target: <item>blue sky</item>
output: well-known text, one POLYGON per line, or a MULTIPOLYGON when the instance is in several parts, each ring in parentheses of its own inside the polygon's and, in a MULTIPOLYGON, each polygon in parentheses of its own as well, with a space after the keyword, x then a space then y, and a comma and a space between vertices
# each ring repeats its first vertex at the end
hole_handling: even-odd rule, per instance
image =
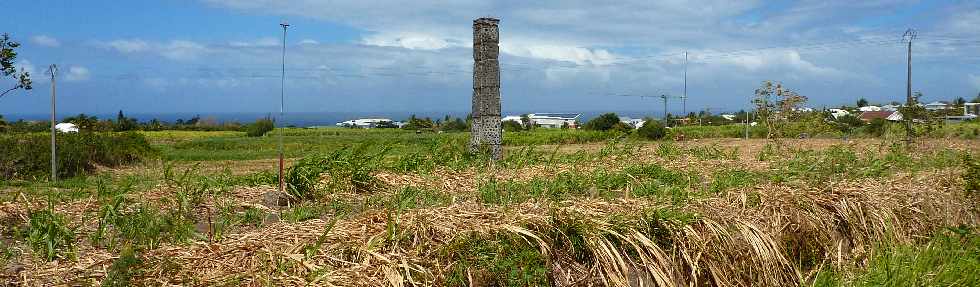
MULTIPOLYGON (((5 0, 0 30, 23 44, 17 64, 34 75, 36 89, 0 98, 0 114, 42 114, 48 110, 48 81, 43 72, 50 63, 59 65, 59 110, 63 113, 111 114, 120 109, 132 113, 221 113, 278 111, 281 32, 278 23, 285 19, 292 25, 287 39, 287 110, 293 112, 422 112, 467 111, 470 103, 472 58, 470 48, 472 19, 484 16, 500 16, 503 112, 612 111, 662 111, 660 102, 608 95, 615 94, 681 94, 683 90, 683 51, 688 51, 688 110, 707 108, 718 111, 746 108, 754 89, 763 80, 777 80, 809 97, 811 107, 836 106, 864 97, 874 102, 887 102, 904 98, 904 47, 900 42, 903 30, 916 27, 920 36, 915 45, 914 89, 924 93, 927 100, 972 99, 980 90, 980 6, 976 1, 722 1, 510 1, 380 1, 248 0, 92 1, 5 0)), ((679 112, 680 102, 673 102, 670 111, 679 112)), ((7 78, 0 85, 13 85, 7 78)))

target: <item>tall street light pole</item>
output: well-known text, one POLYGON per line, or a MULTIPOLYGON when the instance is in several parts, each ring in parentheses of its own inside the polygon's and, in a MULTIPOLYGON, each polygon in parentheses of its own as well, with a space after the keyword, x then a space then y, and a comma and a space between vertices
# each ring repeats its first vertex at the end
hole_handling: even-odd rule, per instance
MULTIPOLYGON (((917 34, 915 30, 910 28, 905 32, 903 36, 903 40, 907 41, 908 45, 907 64, 907 89, 906 110, 911 111, 913 103, 912 91, 911 86, 911 71, 912 67, 911 63, 912 43, 915 38, 917 34)), ((906 131, 906 143, 911 144, 913 135, 912 124, 912 119, 905 119, 906 131)), ((902 115, 907 118, 912 115, 902 115)))
POLYGON ((285 66, 286 44, 286 33, 289 26, 287 22, 283 21, 280 25, 282 27, 283 31, 282 53, 281 88, 279 125, 280 125, 278 136, 279 162, 279 192, 281 193, 285 192, 284 183, 284 156, 283 137, 284 129, 283 125, 284 115, 284 100, 285 78, 285 66))
POLYGON ((50 134, 51 148, 51 181, 57 181, 57 169, 56 146, 56 83, 57 65, 51 64, 48 71, 51 77, 51 109, 50 128, 51 136, 50 134))

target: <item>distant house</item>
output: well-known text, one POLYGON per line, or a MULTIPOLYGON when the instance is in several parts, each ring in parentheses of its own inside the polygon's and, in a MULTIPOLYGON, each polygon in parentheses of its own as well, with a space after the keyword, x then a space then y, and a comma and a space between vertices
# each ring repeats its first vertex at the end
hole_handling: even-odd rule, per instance
POLYGON ((77 133, 79 130, 77 126, 73 123, 59 123, 55 125, 55 129, 59 132, 66 133, 77 133))
POLYGON ((635 119, 628 117, 621 117, 623 116, 619 117, 619 118, 622 123, 626 124, 635 129, 637 129, 641 127, 645 124, 646 121, 642 119, 635 119))
POLYGON ((940 110, 944 110, 949 108, 949 105, 946 103, 938 101, 936 101, 923 105, 925 109, 932 111, 940 110))
POLYGON ((869 106, 858 107, 859 111, 863 112, 882 111, 882 108, 877 106, 873 106, 869 105, 869 106))
POLYGON ((536 113, 530 114, 528 116, 532 124, 539 127, 548 128, 560 128, 564 126, 571 128, 576 128, 576 122, 580 116, 580 114, 574 113, 536 113))
MULTIPOLYGON (((736 115, 732 114, 721 114, 723 115, 719 115, 723 118, 730 121, 734 121, 736 117, 736 115)), ((812 109, 811 110, 812 112, 812 109)))
POLYGON ((889 104, 881 107, 881 111, 897 111, 900 107, 901 109, 901 105, 895 105, 889 104))
POLYGON ((400 127, 404 125, 404 123, 393 121, 389 119, 383 118, 369 118, 367 119, 360 119, 350 120, 342 122, 336 123, 336 126, 345 127, 370 128, 374 128, 380 126, 385 123, 389 123, 395 126, 400 127))
POLYGON ((897 111, 868 111, 861 113, 859 117, 862 121, 869 122, 875 119, 883 119, 889 121, 901 121, 902 117, 901 113, 897 111))
POLYGON ((851 114, 847 111, 842 109, 829 109, 829 111, 833 117, 835 119, 836 119, 843 116, 851 114))
POLYGON ((509 115, 511 116, 506 116, 502 118, 501 117, 501 122, 512 121, 519 123, 522 123, 522 117, 520 116, 509 115))

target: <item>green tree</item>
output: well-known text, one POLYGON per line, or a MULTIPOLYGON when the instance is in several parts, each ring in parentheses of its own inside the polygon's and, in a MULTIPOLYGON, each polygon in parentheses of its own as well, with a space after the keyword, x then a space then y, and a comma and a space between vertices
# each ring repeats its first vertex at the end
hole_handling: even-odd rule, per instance
POLYGON ((274 124, 270 117, 266 117, 258 120, 252 124, 248 125, 246 128, 246 135, 249 137, 260 137, 273 130, 274 128, 274 124))
POLYGON ((614 128, 617 123, 621 123, 617 114, 613 113, 606 113, 590 120, 584 125, 583 129, 593 130, 606 131, 614 128))
POLYGON ((774 139, 782 137, 782 130, 787 122, 796 120, 800 114, 798 111, 807 100, 807 98, 796 93, 781 85, 781 83, 769 81, 764 81, 761 87, 755 91, 755 95, 753 102, 756 106, 758 116, 762 119, 767 129, 767 139, 774 139))
POLYGON ((869 105, 869 102, 864 98, 860 98, 856 103, 857 107, 864 107, 869 105))
POLYGON ((910 142, 915 136, 915 132, 913 125, 917 123, 927 123, 929 120, 928 111, 923 106, 919 104, 919 99, 923 96, 921 92, 916 92, 912 95, 911 102, 898 109, 901 114, 906 128, 906 141, 910 142))
POLYGON ((467 124, 463 120, 459 118, 450 118, 447 115, 446 118, 439 127, 441 131, 450 132, 459 132, 466 131, 468 128, 467 124))
POLYGON ((507 120, 509 121, 504 121, 501 123, 502 129, 506 132, 516 132, 521 131, 524 129, 522 125, 518 122, 517 121, 507 120))
POLYGON ((523 129, 530 130, 534 129, 534 125, 530 118, 528 114, 524 114, 522 115, 521 116, 521 121, 520 123, 523 127, 523 129))
POLYGON ((864 122, 855 116, 850 114, 849 114, 838 117, 835 121, 835 125, 845 138, 852 133, 854 129, 858 128, 864 125, 864 122))
POLYGON ((0 38, 0 71, 2 71, 2 77, 5 78, 9 77, 14 79, 17 83, 11 88, 7 89, 0 94, 0 99, 7 94, 18 89, 32 90, 30 74, 22 68, 19 73, 14 65, 17 55, 15 49, 19 47, 20 44, 11 40, 10 39, 8 34, 4 33, 0 38))
POLYGON ((644 121, 643 125, 637 129, 637 134, 644 138, 654 140, 658 140, 664 138, 666 135, 667 131, 663 124, 657 121, 652 118, 646 117, 644 121))
POLYGON ((98 126, 99 122, 97 117, 93 116, 89 116, 83 113, 76 116, 66 118, 62 121, 75 124, 78 127, 79 131, 91 131, 95 130, 98 126))
POLYGON ((134 130, 138 128, 138 124, 136 120, 132 118, 128 118, 123 114, 122 110, 119 110, 115 124, 114 131, 129 131, 134 130))

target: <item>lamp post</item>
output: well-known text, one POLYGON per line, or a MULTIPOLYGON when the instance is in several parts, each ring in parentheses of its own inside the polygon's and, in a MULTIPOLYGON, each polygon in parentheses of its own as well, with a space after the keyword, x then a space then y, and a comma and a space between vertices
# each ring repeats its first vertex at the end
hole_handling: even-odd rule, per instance
POLYGON ((284 118, 284 103, 285 69, 286 41, 286 34, 289 24, 285 21, 279 24, 283 30, 282 55, 281 85, 279 121, 280 125, 278 136, 279 162, 279 192, 281 193, 285 192, 284 183, 284 154, 283 139, 284 127, 282 126, 284 118))

